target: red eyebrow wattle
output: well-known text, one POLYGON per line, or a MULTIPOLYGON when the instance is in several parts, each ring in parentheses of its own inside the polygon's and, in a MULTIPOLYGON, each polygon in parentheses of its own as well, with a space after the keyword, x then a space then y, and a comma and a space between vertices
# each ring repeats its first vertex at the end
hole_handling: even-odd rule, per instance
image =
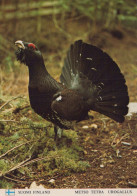
POLYGON ((28 47, 33 47, 35 50, 36 46, 32 43, 30 43, 29 42, 28 47))

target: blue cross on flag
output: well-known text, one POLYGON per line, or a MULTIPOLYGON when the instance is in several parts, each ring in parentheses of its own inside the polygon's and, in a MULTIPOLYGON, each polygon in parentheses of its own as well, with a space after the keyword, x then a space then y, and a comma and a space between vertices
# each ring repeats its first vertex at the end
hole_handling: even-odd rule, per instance
POLYGON ((5 191, 5 195, 8 196, 15 196, 15 190, 13 189, 8 189, 5 191))

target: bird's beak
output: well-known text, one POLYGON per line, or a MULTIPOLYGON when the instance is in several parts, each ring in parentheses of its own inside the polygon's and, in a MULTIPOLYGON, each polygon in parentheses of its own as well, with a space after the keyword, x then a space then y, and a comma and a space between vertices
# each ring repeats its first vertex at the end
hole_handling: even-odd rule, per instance
POLYGON ((25 47, 23 43, 23 41, 19 40, 15 42, 15 45, 20 48, 25 49, 25 47))

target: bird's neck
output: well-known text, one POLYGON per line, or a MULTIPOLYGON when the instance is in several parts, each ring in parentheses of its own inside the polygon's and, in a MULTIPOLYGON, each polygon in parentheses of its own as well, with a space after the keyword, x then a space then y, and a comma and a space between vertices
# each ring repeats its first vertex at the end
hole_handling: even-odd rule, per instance
POLYGON ((29 85, 36 85, 38 82, 40 85, 41 81, 43 83, 46 79, 47 78, 50 76, 44 64, 44 61, 40 61, 42 62, 33 62, 29 67, 28 65, 29 71, 29 85))
POLYGON ((56 92, 56 91, 61 88, 60 87, 59 83, 49 74, 45 66, 44 61, 40 61, 42 62, 36 63, 37 62, 33 63, 30 67, 29 65, 29 88, 36 89, 44 90, 45 93, 45 89, 49 90, 49 88, 56 92))

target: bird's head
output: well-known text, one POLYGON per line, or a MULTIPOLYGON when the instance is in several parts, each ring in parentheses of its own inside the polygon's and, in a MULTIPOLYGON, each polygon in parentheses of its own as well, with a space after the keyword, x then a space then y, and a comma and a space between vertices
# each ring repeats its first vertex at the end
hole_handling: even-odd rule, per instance
POLYGON ((35 44, 26 42, 19 40, 15 42, 15 44, 18 48, 16 52, 15 53, 18 61, 20 61, 22 63, 27 64, 25 65, 30 66, 34 63, 38 63, 37 62, 43 61, 43 58, 41 53, 36 46, 35 44))

